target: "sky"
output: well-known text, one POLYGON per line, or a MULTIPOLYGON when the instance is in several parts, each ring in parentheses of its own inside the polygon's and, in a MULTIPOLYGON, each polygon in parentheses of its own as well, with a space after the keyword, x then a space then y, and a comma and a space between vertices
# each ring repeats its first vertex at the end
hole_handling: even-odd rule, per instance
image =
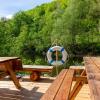
POLYGON ((28 10, 33 8, 44 3, 50 2, 52 0, 0 0, 0 17, 3 17, 10 18, 16 13, 21 10, 28 10))

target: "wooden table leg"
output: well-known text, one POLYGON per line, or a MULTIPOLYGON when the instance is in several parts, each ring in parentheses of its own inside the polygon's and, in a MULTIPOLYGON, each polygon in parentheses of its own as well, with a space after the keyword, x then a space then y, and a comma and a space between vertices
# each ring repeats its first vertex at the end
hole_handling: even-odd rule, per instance
MULTIPOLYGON (((76 82, 70 94, 70 100, 74 100, 76 96, 77 95, 84 84, 86 82, 82 81, 76 81, 76 82)), ((86 71, 84 69, 80 76, 86 76, 86 71)))
POLYGON ((30 75, 30 79, 33 81, 35 81, 39 79, 40 77, 40 72, 36 71, 33 71, 30 75))
POLYGON ((5 65, 9 74, 11 77, 11 78, 13 81, 16 87, 16 88, 20 89, 21 87, 21 86, 18 79, 17 80, 16 76, 11 67, 11 62, 6 62, 5 65))

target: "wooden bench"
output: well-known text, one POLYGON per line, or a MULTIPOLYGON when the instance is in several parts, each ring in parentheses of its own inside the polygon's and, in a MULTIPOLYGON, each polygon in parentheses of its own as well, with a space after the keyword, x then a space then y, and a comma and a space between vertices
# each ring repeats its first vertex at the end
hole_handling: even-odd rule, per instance
POLYGON ((37 65, 22 65, 22 60, 20 59, 16 59, 18 60, 13 60, 12 64, 12 68, 14 72, 18 72, 21 71, 26 72, 30 72, 31 74, 30 73, 30 78, 32 81, 36 81, 36 80, 40 79, 40 76, 42 72, 51 72, 53 68, 53 66, 37 65))
POLYGON ((15 72, 23 71, 26 72, 24 71, 28 72, 31 72, 30 77, 30 78, 32 81, 37 80, 41 77, 40 76, 41 72, 51 72, 53 68, 53 66, 46 66, 32 65, 22 65, 22 60, 18 57, 0 57, 0 79, 4 78, 5 76, 10 75, 10 76, 14 83, 17 88, 20 89, 21 87, 21 86, 18 79, 17 78, 15 72))
POLYGON ((33 81, 35 81, 41 78, 40 77, 40 76, 42 72, 51 72, 53 68, 53 66, 47 66, 43 65, 45 66, 41 65, 24 65, 23 64, 22 69, 16 69, 16 71, 21 71, 28 72, 32 73, 30 75, 30 79, 33 81))
POLYGON ((40 100, 69 100, 69 96, 71 88, 73 78, 74 72, 74 70, 72 69, 66 69, 62 70, 55 80, 51 85, 47 91, 42 97, 40 100))

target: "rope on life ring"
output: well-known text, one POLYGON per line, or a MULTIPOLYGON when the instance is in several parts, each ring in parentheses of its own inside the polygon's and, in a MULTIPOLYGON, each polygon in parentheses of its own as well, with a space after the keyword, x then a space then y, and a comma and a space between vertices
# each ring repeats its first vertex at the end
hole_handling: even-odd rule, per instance
POLYGON ((64 64, 68 56, 68 55, 66 51, 63 47, 59 46, 55 46, 50 48, 49 49, 47 53, 47 57, 48 61, 50 64, 55 66, 64 64), (58 51, 62 53, 62 59, 60 60, 55 61, 57 60, 53 60, 52 55, 53 52, 56 52, 54 51, 58 51))

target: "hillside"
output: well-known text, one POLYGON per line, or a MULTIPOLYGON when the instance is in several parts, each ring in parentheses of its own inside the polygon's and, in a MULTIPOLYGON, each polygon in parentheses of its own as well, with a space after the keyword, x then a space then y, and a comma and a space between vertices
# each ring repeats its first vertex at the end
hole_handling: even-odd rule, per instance
POLYGON ((64 46, 68 52, 70 56, 70 59, 73 59, 75 57, 81 57, 85 55, 100 55, 100 5, 99 7, 100 2, 95 0, 55 0, 50 3, 44 4, 28 11, 20 11, 14 15, 12 19, 1 18, 0 23, 0 56, 19 56, 23 58, 24 63, 31 64, 31 63, 36 64, 46 64, 47 62, 45 61, 46 53, 49 47, 51 47, 53 43, 56 39, 58 40, 58 44, 64 46))

